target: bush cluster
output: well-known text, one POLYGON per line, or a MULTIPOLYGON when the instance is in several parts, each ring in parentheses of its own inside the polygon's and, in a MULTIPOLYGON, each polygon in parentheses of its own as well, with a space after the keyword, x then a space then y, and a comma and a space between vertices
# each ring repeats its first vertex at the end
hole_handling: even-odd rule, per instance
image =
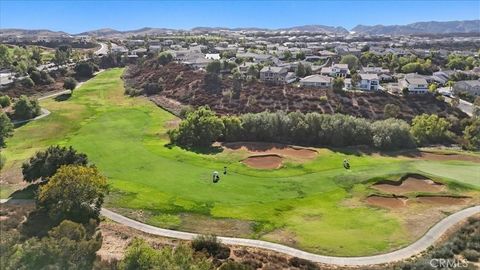
POLYGON ((233 141, 262 141, 288 143, 303 145, 320 145, 337 147, 359 145, 370 145, 382 149, 410 148, 415 146, 413 138, 410 133, 410 127, 404 120, 390 119, 372 122, 366 119, 340 114, 326 115, 328 114, 291 112, 292 113, 276 112, 249 113, 239 116, 228 116, 218 117, 207 107, 202 107, 196 111, 189 113, 178 129, 169 131, 171 141, 181 146, 209 146, 214 140, 233 141))

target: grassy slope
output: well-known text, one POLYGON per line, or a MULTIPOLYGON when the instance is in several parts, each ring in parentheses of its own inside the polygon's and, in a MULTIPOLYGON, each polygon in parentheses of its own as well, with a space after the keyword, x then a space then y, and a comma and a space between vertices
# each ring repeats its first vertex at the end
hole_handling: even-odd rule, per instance
POLYGON ((456 177, 452 171, 457 168, 479 168, 471 163, 448 164, 452 169, 441 170, 446 164, 439 162, 413 163, 407 160, 386 157, 348 156, 353 169, 346 172, 340 165, 346 154, 322 149, 318 159, 302 165, 289 164, 284 168, 274 171, 252 170, 239 163, 235 158, 224 153, 216 155, 204 155, 185 151, 176 147, 170 149, 164 146, 167 142, 165 123, 175 118, 142 98, 128 98, 123 95, 123 84, 120 78, 122 69, 115 69, 100 74, 77 90, 71 99, 59 103, 51 99, 41 103, 53 113, 48 117, 18 128, 13 138, 9 139, 6 151, 7 167, 15 167, 36 151, 55 143, 72 145, 80 151, 88 153, 89 157, 109 178, 113 191, 109 200, 109 206, 152 210, 155 214, 149 221, 158 225, 182 229, 181 213, 191 213, 218 218, 230 218, 247 221, 255 221, 254 230, 246 236, 265 238, 278 241, 278 237, 264 234, 280 227, 294 235, 297 246, 308 250, 337 255, 361 255, 377 253, 404 245, 412 240, 403 228, 401 219, 383 210, 363 206, 355 207, 344 206, 344 200, 354 196, 362 196, 369 192, 363 182, 374 177, 393 176, 408 171, 413 172, 419 170, 455 181, 463 180, 471 184, 477 184, 465 173, 465 179, 456 177), (226 164, 230 173, 223 177, 219 184, 212 184, 210 177, 213 170, 221 171, 226 164))

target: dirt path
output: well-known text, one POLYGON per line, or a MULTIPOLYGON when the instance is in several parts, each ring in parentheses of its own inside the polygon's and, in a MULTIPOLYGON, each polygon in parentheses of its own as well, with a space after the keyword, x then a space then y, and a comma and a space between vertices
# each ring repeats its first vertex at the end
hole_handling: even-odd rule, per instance
MULTIPOLYGON (((279 244, 259 240, 227 237, 218 237, 223 243, 227 244, 260 248, 275 251, 315 262, 333 265, 338 265, 359 266, 381 264, 389 263, 404 260, 420 253, 428 248, 440 239, 448 230, 467 218, 476 214, 480 213, 480 206, 476 206, 464 209, 445 218, 436 224, 425 234, 419 240, 404 248, 388 253, 379 255, 360 257, 341 257, 325 256, 311 253, 279 244)), ((180 239, 190 240, 197 236, 197 234, 172 230, 164 229, 145 224, 128 218, 104 208, 100 211, 102 215, 114 221, 135 229, 151 234, 180 239)))

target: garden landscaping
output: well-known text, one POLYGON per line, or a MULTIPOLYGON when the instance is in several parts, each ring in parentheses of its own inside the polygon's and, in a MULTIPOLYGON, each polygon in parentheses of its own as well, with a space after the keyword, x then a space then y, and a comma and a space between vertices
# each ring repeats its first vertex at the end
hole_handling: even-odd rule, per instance
POLYGON ((125 96, 122 78, 123 69, 112 69, 99 74, 76 90, 71 98, 63 101, 51 99, 41 101, 41 105, 51 112, 50 116, 18 127, 13 137, 7 140, 7 147, 4 151, 7 162, 2 172, 2 191, 10 186, 5 182, 15 183, 22 162, 36 152, 54 144, 70 146, 88 155, 89 159, 108 177, 111 191, 106 204, 108 208, 150 224, 166 228, 222 235, 256 238, 282 243, 316 253, 343 256, 368 255, 382 253, 407 245, 417 239, 432 225, 444 216, 467 206, 479 203, 480 187, 477 177, 480 173, 478 154, 454 151, 446 153, 432 149, 429 153, 419 152, 411 156, 406 153, 359 153, 344 149, 310 148, 257 143, 219 144, 214 152, 190 151, 170 145, 166 131, 178 121, 175 116, 159 108, 146 98, 125 96), (258 168, 256 164, 269 162, 251 160, 266 155, 280 164, 258 168), (462 203, 436 203, 447 198, 460 198, 462 203), (220 182, 212 183, 212 171, 220 171, 220 182), (341 165, 346 158, 352 167, 348 170, 341 165), (419 175, 421 179, 409 179, 408 174, 419 175), (227 174, 222 174, 224 166, 228 168, 227 174), (395 203, 384 203, 394 197, 395 203), (403 178, 398 185, 390 184, 403 178), (390 185, 388 191, 382 185, 390 185))

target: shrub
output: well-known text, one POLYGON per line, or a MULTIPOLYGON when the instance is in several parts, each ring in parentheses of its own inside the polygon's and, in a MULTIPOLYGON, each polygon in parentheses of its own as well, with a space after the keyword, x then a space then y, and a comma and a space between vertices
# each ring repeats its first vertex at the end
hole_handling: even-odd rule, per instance
POLYGON ((477 262, 479 260, 480 256, 480 252, 472 249, 467 249, 462 252, 462 255, 469 261, 473 262, 477 262))
POLYGON ((7 95, 3 95, 1 96, 0 97, 0 107, 3 108, 9 107, 11 104, 11 100, 9 96, 7 95))
POLYGON ((152 95, 160 93, 163 89, 162 85, 161 85, 157 83, 146 83, 143 87, 143 92, 147 95, 152 95))
POLYGON ((194 238, 191 244, 193 249, 193 250, 198 251, 205 252, 211 256, 220 259, 225 259, 229 257, 230 249, 227 247, 222 245, 220 241, 216 238, 216 236, 211 235, 207 236, 203 235, 201 235, 194 238))
POLYGON ((84 62, 81 62, 77 63, 74 69, 76 74, 75 76, 78 78, 91 78, 97 68, 92 62, 82 61, 84 62))
POLYGON ((142 239, 135 238, 131 243, 127 249, 123 260, 119 264, 121 270, 137 270, 166 269, 213 269, 213 264, 203 256, 195 256, 193 250, 184 245, 180 245, 175 248, 166 247, 159 250, 154 249, 142 239))
POLYGON ((162 52, 157 56, 157 60, 158 64, 162 65, 166 65, 167 64, 173 60, 173 56, 169 53, 166 52, 162 52))
POLYGON ((183 79, 183 78, 182 74, 180 74, 176 76, 175 80, 175 84, 176 84, 180 83, 183 79))
POLYGON ((22 85, 26 87, 30 88, 34 86, 35 86, 35 82, 29 77, 25 77, 27 78, 24 78, 21 82, 22 85))
POLYGON ((5 139, 13 135, 13 125, 9 117, 2 111, 0 111, 0 150, 5 144, 5 139))
POLYGON ((75 89, 78 83, 75 79, 71 77, 68 77, 64 79, 64 83, 63 87, 64 89, 73 90, 75 89))
POLYGON ((415 139, 418 144, 423 145, 430 143, 439 143, 444 142, 449 139, 449 135, 448 130, 450 127, 450 123, 445 119, 433 114, 431 115, 424 114, 415 117, 412 122, 411 132, 415 139))
POLYGON ((40 72, 36 70, 35 70, 31 72, 29 77, 30 77, 31 80, 36 84, 41 84, 42 81, 40 72))
POLYGON ((13 106, 14 112, 15 117, 19 119, 31 119, 37 116, 41 113, 41 109, 39 105, 37 100, 31 99, 30 99, 26 96, 22 95, 13 106))
POLYGON ((320 96, 319 100, 320 104, 326 104, 328 101, 328 97, 326 96, 320 96))
POLYGON ((187 115, 185 120, 181 122, 179 128, 168 132, 171 142, 181 146, 190 147, 199 146, 203 147, 210 146, 212 142, 218 139, 222 134, 224 127, 222 120, 216 116, 214 112, 206 105, 187 115))
POLYGON ((392 104, 386 104, 384 108, 384 117, 387 118, 397 118, 400 112, 400 108, 398 105, 392 104))
POLYGON ((36 153, 27 161, 22 164, 22 172, 24 180, 28 182, 33 182, 39 179, 46 180, 55 174, 60 167, 64 165, 80 165, 84 166, 88 164, 88 159, 86 155, 82 153, 79 153, 71 147, 62 147, 57 145, 55 146, 51 146, 44 151, 40 151, 36 153))
POLYGON ((378 121, 374 122, 372 126, 373 138, 373 145, 377 148, 386 150, 404 148, 410 148, 415 146, 413 138, 410 132, 410 126, 405 121, 391 118, 383 121, 378 121))

